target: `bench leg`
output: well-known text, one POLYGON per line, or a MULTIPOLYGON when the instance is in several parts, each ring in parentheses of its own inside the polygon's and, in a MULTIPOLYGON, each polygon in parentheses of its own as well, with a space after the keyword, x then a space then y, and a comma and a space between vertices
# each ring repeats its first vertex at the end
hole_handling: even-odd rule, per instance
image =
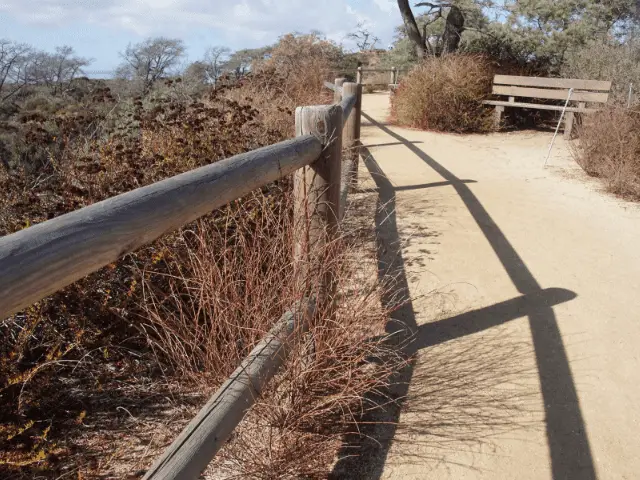
POLYGON ((499 130, 501 123, 502 114, 504 111, 505 106, 497 106, 495 107, 494 118, 494 129, 499 130))
POLYGON ((565 115, 564 136, 565 139, 568 140, 572 137, 571 136, 574 120, 574 112, 566 112, 565 115))

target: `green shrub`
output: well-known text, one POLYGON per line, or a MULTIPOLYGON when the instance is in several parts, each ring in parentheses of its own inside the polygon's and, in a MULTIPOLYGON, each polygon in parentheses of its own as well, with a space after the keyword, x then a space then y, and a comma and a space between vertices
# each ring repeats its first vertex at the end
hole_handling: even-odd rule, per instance
POLYGON ((438 131, 462 133, 467 132, 485 132, 493 129, 491 111, 480 103, 490 94, 493 76, 493 70, 491 65, 483 56, 455 55, 429 58, 409 72, 402 80, 391 100, 392 116, 397 123, 412 127, 438 131))

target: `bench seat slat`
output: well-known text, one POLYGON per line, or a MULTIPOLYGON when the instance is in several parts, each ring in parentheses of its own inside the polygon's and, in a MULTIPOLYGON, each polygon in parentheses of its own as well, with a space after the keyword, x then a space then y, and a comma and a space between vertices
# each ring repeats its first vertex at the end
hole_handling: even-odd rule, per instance
MULTIPOLYGON (((543 110, 547 110, 562 111, 564 107, 559 105, 550 105, 536 104, 520 102, 499 101, 493 100, 487 100, 482 102, 483 104, 488 105, 498 106, 515 107, 536 109, 543 110)), ((596 109, 587 108, 571 107, 567 107, 566 111, 569 112, 580 113, 584 113, 595 112, 596 109)))
MULTIPOLYGON (((514 86, 498 85, 494 84, 493 89, 493 94, 520 97, 561 100, 566 100, 568 95, 568 89, 549 89, 522 87, 514 86)), ((571 101, 585 102, 606 103, 609 95, 608 93, 574 91, 571 97, 571 101)))
POLYGON ((584 90, 600 92, 609 92, 613 82, 609 81, 576 79, 533 77, 503 75, 495 75, 493 84, 513 86, 532 87, 557 88, 568 90, 570 87, 579 90, 584 90))

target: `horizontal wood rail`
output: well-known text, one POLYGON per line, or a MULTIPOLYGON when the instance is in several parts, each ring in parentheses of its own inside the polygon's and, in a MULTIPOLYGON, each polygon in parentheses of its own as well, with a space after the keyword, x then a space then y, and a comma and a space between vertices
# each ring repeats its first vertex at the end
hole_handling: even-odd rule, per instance
POLYGON ((309 319, 315 314, 315 301, 307 300, 290 311, 285 313, 263 340, 259 343, 229 378, 216 392, 176 439, 146 473, 144 480, 196 479, 207 466, 215 455, 228 439, 247 411, 255 402, 267 383, 277 372, 287 358, 292 337, 307 330, 309 319))
POLYGON ((357 101, 357 95, 352 95, 348 96, 345 96, 340 105, 342 109, 343 113, 343 122, 347 123, 346 122, 351 114, 352 110, 355 106, 357 101))
MULTIPOLYGON (((0 238, 0 321, 89 274, 115 261, 122 256, 226 204, 287 175, 294 174, 294 214, 306 221, 306 231, 296 240, 293 256, 296 269, 311 268, 312 250, 333 239, 342 218, 355 163, 356 170, 361 108, 361 86, 340 79, 326 86, 335 91, 334 105, 299 107, 296 111, 296 138, 229 158, 117 196, 4 237, 0 238)), ((304 332, 319 303, 332 301, 334 283, 331 271, 323 271, 320 281, 320 296, 300 303, 286 313, 207 403, 145 475, 145 479, 159 480, 197 479, 286 359, 289 343, 297 332, 304 332)))
POLYGON ((405 72, 409 71, 409 68, 398 68, 394 67, 388 68, 380 68, 358 67, 357 70, 357 78, 356 82, 361 85, 363 82, 364 73, 380 73, 389 72, 390 75, 389 84, 393 89, 398 84, 398 80, 400 72, 405 72))
POLYGON ((236 156, 117 196, 4 237, 0 238, 0 320, 5 318, 118 259, 124 255, 250 192, 316 161, 321 153, 323 146, 317 138, 308 135, 236 156))
MULTIPOLYGON (((562 89, 555 89, 535 88, 514 86, 498 85, 494 85, 492 92, 493 94, 517 97, 560 100, 566 100, 570 88, 562 89)), ((575 91, 571 97, 573 101, 582 102, 587 102, 606 103, 609 95, 608 92, 587 92, 575 91)))
POLYGON ((495 75, 493 84, 529 87, 554 88, 581 90, 609 92, 613 82, 609 81, 559 78, 533 77, 506 75, 495 75))
MULTIPOLYGON (((324 84, 324 86, 332 91, 342 93, 342 89, 341 85, 333 84, 327 81, 325 81, 324 84)), ((339 80, 343 80, 343 84, 345 79, 341 79, 339 80)))
POLYGON ((487 100, 482 102, 483 104, 487 105, 509 107, 513 107, 530 108, 540 110, 561 111, 565 110, 566 112, 579 113, 588 113, 597 111, 596 109, 584 107, 566 107, 566 109, 561 105, 553 105, 537 104, 522 102, 515 102, 495 100, 487 100))

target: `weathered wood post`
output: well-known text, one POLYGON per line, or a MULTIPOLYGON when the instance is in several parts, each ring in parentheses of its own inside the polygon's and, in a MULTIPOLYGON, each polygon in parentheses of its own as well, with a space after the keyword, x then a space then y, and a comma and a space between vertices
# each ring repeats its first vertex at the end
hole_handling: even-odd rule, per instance
POLYGON ((342 99, 342 93, 340 89, 341 89, 343 85, 346 81, 346 78, 336 78, 334 82, 335 87, 336 87, 334 91, 334 103, 339 103, 342 99))
POLYGON ((362 67, 358 67, 357 70, 357 74, 356 83, 361 84, 362 84, 362 80, 363 80, 362 76, 363 72, 362 71, 362 67))
POLYGON ((574 122, 574 112, 566 112, 565 116, 564 133, 564 137, 566 140, 570 140, 571 138, 572 131, 574 122))
POLYGON ((355 83, 348 82, 343 84, 343 99, 352 96, 356 96, 356 103, 353 108, 343 127, 343 149, 345 153, 344 165, 348 166, 349 170, 344 175, 345 180, 349 186, 349 190, 353 191, 357 183, 358 161, 358 149, 359 131, 358 133, 360 112, 358 108, 358 100, 361 100, 362 85, 355 83))
POLYGON ((355 110, 356 123, 355 130, 355 139, 357 143, 359 149, 360 143, 361 126, 362 108, 362 102, 363 88, 361 84, 358 84, 357 95, 358 96, 354 110, 355 110))
POLYGON ((503 106, 495 106, 494 119, 494 128, 498 131, 501 125, 502 115, 504 111, 505 107, 503 106))
POLYGON ((395 86, 397 77, 396 78, 397 73, 396 71, 396 67, 392 67, 391 69, 390 78, 390 84, 395 86))
MULTIPOLYGON (((575 112, 566 112, 565 122, 564 137, 567 141, 571 139, 572 131, 575 119, 575 112)), ((579 102, 578 105, 579 108, 583 109, 587 106, 585 102, 579 102)))
POLYGON ((357 189, 358 179, 358 171, 360 154, 361 138, 361 129, 362 107, 362 103, 363 89, 362 85, 358 84, 357 93, 357 100, 354 108, 355 124, 355 158, 353 168, 353 173, 351 185, 352 192, 357 189))
POLYGON ((329 243, 334 239, 339 226, 340 202, 342 133, 342 110, 340 105, 299 107, 296 110, 296 136, 311 134, 315 136, 325 145, 322 153, 314 163, 297 171, 294 176, 294 216, 298 235, 294 248, 295 273, 309 291, 319 282, 318 302, 319 306, 332 299, 334 292, 334 281, 332 271, 327 266, 330 262, 331 247, 329 243))

